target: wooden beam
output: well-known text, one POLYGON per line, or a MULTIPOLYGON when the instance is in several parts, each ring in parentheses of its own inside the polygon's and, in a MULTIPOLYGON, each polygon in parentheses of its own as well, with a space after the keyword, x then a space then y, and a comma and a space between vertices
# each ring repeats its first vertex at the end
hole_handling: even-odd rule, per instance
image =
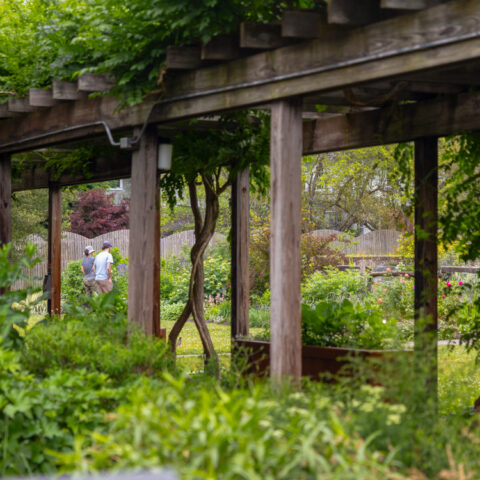
POLYGON ((11 162, 10 157, 5 155, 3 156, 0 155, 0 246, 7 244, 11 241, 11 166, 11 162))
POLYGON ((0 119, 11 118, 18 117, 19 114, 9 111, 8 107, 8 103, 3 103, 5 104, 0 104, 0 119))
POLYGON ((201 60, 225 61, 234 59, 240 57, 240 50, 237 38, 231 35, 221 35, 214 37, 208 44, 201 46, 201 60))
POLYGON ((84 74, 78 78, 77 86, 78 92, 107 92, 115 85, 114 81, 111 76, 104 74, 96 74, 88 73, 84 74))
POLYGON ((469 130, 480 130, 480 117, 478 113, 478 104, 480 100, 480 92, 461 94, 457 96, 398 106, 393 109, 388 107, 365 112, 334 116, 304 123, 303 149, 304 155, 395 143, 408 141, 427 136, 445 136, 469 130))
POLYGON ((238 173, 238 174, 232 185, 232 230, 231 234, 232 242, 231 271, 231 336, 233 340, 238 336, 246 337, 249 333, 249 304, 250 284, 249 275, 250 271, 249 258, 249 226, 250 208, 249 199, 250 183, 249 168, 238 173))
POLYGON ((263 24, 241 23, 240 28, 240 47, 248 49, 261 49, 261 50, 278 48, 289 44, 292 41, 282 37, 282 28, 281 24, 263 24))
POLYGON ((109 156, 106 154, 97 158, 91 165, 87 167, 87 174, 80 172, 65 172, 58 178, 54 177, 53 173, 45 170, 39 165, 34 164, 30 167, 26 167, 21 173, 19 178, 15 179, 12 185, 12 192, 47 188, 53 181, 60 186, 76 185, 128 178, 131 176, 131 153, 129 152, 116 149, 112 150, 109 156))
POLYGON ((72 101, 77 100, 84 99, 88 97, 88 93, 78 91, 78 87, 77 82, 72 82, 60 81, 56 80, 52 82, 52 95, 54 100, 72 101))
POLYGON ((153 329, 153 335, 158 338, 162 338, 166 341, 166 329, 161 329, 161 304, 160 300, 161 296, 161 194, 159 186, 159 173, 157 173, 157 183, 155 203, 156 214, 155 219, 154 244, 153 271, 153 309, 152 313, 153 329))
POLYGON ((51 107, 59 103, 53 97, 53 93, 51 89, 45 89, 33 88, 29 90, 29 97, 28 102, 30 106, 35 107, 51 107))
POLYGON ((167 94, 153 117, 154 121, 165 121, 172 118, 187 117, 226 109, 258 104, 291 96, 324 91, 386 79, 394 80, 401 76, 447 66, 451 67, 453 63, 480 58, 480 32, 471 18, 480 18, 480 4, 473 0, 453 0, 437 7, 405 15, 351 30, 345 36, 328 40, 314 40, 255 55, 229 63, 182 74, 167 84, 167 94), (442 26, 446 20, 459 27, 447 37, 442 26))
POLYGON ((12 97, 8 99, 8 111, 15 113, 27 113, 32 112, 36 110, 36 108, 30 105, 27 98, 23 98, 12 97))
POLYGON ((284 11, 282 19, 282 37, 286 38, 307 39, 323 39, 327 40, 335 36, 345 35, 346 29, 340 26, 327 24, 325 14, 318 12, 314 12, 301 10, 295 11, 284 11))
POLYGON ((168 46, 166 52, 166 59, 165 64, 167 69, 188 70, 194 69, 200 67, 202 63, 201 56, 201 48, 194 46, 168 46))
POLYGON ((159 227, 157 223, 159 214, 157 200, 158 185, 157 160, 158 141, 156 130, 150 127, 145 132, 140 142, 140 148, 132 154, 131 198, 130 207, 129 275, 128 308, 128 315, 129 319, 141 325, 147 335, 155 335, 158 319, 153 315, 157 315, 160 298, 155 298, 154 294, 159 291, 155 283, 159 278, 155 271, 155 266, 159 258, 157 256, 159 227))
POLYGON ((298 383, 301 375, 301 310, 300 305, 301 295, 300 291, 301 271, 300 246, 301 230, 301 166, 302 148, 301 141, 302 127, 300 98, 273 103, 271 114, 271 231, 270 256, 271 312, 271 362, 270 369, 272 377, 277 378, 288 376, 298 383))
POLYGON ((415 140, 415 268, 415 288, 414 301, 415 329, 414 344, 416 372, 424 378, 425 400, 436 406, 438 385, 438 354, 437 350, 438 332, 437 298, 438 294, 438 275, 437 240, 438 218, 437 206, 438 200, 438 146, 436 137, 427 137, 415 140))
POLYGON ((118 101, 111 97, 106 96, 99 98, 79 100, 74 102, 62 103, 48 110, 39 110, 21 117, 4 121, 0 130, 0 153, 25 151, 31 149, 41 148, 80 139, 90 139, 94 136, 105 136, 105 129, 102 125, 92 124, 100 120, 106 122, 112 130, 130 128, 143 125, 153 106, 154 100, 150 99, 135 106, 121 109, 118 101), (78 126, 83 125, 80 129, 70 130, 65 132, 64 129, 78 126), (33 141, 24 141, 30 137, 34 137, 33 141), (2 143, 9 145, 1 148, 2 143), (49 133, 53 134, 48 136, 41 136, 49 133), (13 143, 20 141, 18 145, 13 143))
POLYGON ((438 5, 446 0, 381 0, 380 5, 381 8, 389 9, 406 10, 420 10, 438 5))
POLYGON ((379 5, 378 0, 363 0, 360 2, 357 0, 330 0, 327 5, 328 19, 328 23, 340 25, 362 25, 374 22, 388 18, 386 12, 381 10, 379 5))
POLYGON ((50 296, 48 300, 47 305, 49 315, 59 315, 61 312, 61 246, 62 224, 62 211, 61 188, 57 185, 51 185, 49 189, 48 234, 48 249, 47 272, 51 280, 51 287, 50 296))

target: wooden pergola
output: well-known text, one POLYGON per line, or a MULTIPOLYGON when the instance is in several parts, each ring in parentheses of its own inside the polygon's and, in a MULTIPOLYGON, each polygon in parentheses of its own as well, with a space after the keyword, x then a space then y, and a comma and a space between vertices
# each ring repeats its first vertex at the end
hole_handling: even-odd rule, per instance
MULTIPOLYGON (((11 154, 62 145, 67 146, 106 139, 106 130, 128 139, 143 133, 134 151, 114 149, 111 155, 98 159, 89 182, 128 177, 132 178, 129 299, 128 316, 143 325, 147 335, 160 333, 160 224, 157 152, 159 138, 167 138, 187 126, 187 119, 199 118, 202 128, 214 128, 215 121, 204 117, 233 109, 256 108, 271 110, 271 376, 299 379, 301 372, 300 269, 301 155, 409 141, 415 141, 415 224, 429 234, 415 238, 415 309, 417 318, 427 316, 430 336, 416 335, 415 350, 431 363, 431 389, 436 390, 437 270, 437 137, 480 129, 480 93, 474 90, 480 83, 480 0, 330 0, 326 12, 286 11, 280 24, 264 25, 241 24, 239 36, 219 36, 206 45, 168 48, 163 95, 146 98, 141 104, 118 111, 118 102, 109 96, 86 98, 88 92, 106 91, 112 86, 107 77, 86 74, 76 83, 54 82, 50 90, 31 90, 29 99, 12 99, 0 108, 0 244, 10 241, 10 200, 12 191, 49 187, 49 244, 48 267, 52 275, 51 311, 60 313, 60 187, 86 181, 80 174, 65 174, 56 179, 39 168, 24 173, 20 182, 11 184, 11 154), (432 348, 427 350, 426 337, 432 348)), ((249 180, 247 170, 238 176, 233 190, 232 313, 232 337, 248 334, 248 252, 249 180)))

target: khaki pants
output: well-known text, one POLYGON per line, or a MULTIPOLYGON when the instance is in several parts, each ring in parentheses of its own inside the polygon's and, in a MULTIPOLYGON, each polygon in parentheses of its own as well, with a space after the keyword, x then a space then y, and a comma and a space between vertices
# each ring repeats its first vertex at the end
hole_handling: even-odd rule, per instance
POLYGON ((111 279, 108 279, 104 280, 96 281, 96 286, 98 294, 99 293, 106 293, 110 292, 113 288, 113 283, 111 279))
POLYGON ((94 280, 84 280, 85 294, 90 297, 91 297, 96 290, 96 281, 94 280))

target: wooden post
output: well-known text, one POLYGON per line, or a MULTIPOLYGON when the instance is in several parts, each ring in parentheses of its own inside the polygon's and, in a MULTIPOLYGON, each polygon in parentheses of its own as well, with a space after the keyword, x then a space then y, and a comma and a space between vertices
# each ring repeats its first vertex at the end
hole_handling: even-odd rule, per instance
POLYGON ((302 110, 300 98, 273 102, 271 112, 271 232, 270 257, 271 311, 271 376, 276 378, 288 376, 298 383, 301 376, 301 294, 300 290, 301 274, 300 240, 301 236, 301 169, 302 147, 302 110))
POLYGON ((159 319, 160 303, 159 286, 160 276, 159 272, 160 264, 160 234, 157 160, 158 152, 158 141, 156 129, 150 126, 145 132, 141 140, 139 149, 132 154, 130 221, 128 316, 130 320, 140 324, 147 335, 157 334, 159 330, 159 319))
POLYGON ((61 187, 54 185, 49 185, 49 192, 48 215, 48 257, 47 272, 51 281, 51 285, 50 296, 47 303, 49 315, 61 313, 61 245, 62 223, 62 210, 61 187))
POLYGON ((438 218, 437 207, 438 185, 438 149, 436 137, 424 137, 415 141, 415 283, 415 297, 414 301, 415 317, 415 336, 414 341, 416 372, 424 377, 426 399, 436 404, 438 376, 437 341, 438 336, 437 299, 438 288, 437 229, 438 218))
POLYGON ((249 214, 249 191, 250 187, 249 168, 239 172, 232 186, 232 237, 231 274, 231 336, 233 340, 238 336, 248 336, 249 332, 249 214))
POLYGON ((11 240, 11 161, 9 156, 0 156, 0 246, 9 243, 11 240))

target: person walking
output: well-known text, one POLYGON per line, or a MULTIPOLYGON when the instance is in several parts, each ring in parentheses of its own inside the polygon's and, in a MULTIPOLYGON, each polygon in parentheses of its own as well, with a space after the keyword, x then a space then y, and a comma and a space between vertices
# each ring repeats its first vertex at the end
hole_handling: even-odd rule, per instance
POLYGON ((106 293, 110 292, 113 288, 112 274, 112 270, 111 265, 114 263, 113 258, 110 252, 112 245, 110 241, 105 241, 102 247, 102 251, 95 258, 94 266, 95 270, 95 277, 97 292, 102 293, 106 293))
POLYGON ((85 251, 84 249, 85 256, 82 260, 81 265, 81 269, 83 276, 83 281, 86 295, 91 297, 96 287, 95 276, 94 263, 94 259, 93 255, 95 251, 92 246, 86 246, 85 251))

